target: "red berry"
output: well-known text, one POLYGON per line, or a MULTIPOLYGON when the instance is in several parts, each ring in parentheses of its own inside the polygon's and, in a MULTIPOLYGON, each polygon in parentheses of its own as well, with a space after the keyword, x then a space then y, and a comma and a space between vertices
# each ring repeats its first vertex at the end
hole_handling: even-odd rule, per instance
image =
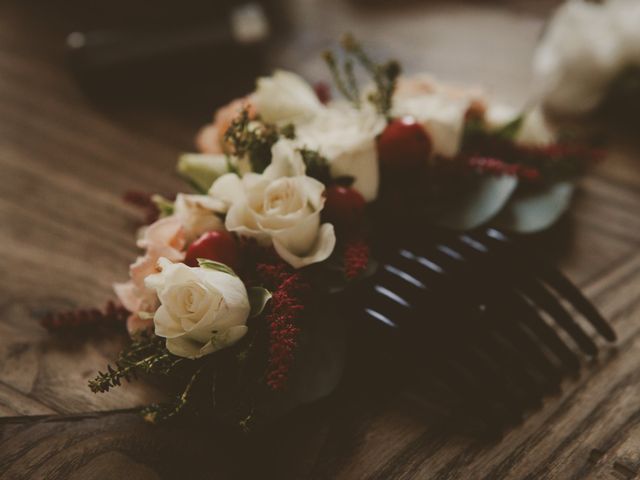
POLYGON ((432 142, 430 137, 423 127, 411 117, 404 117, 390 121, 378 139, 378 152, 381 166, 392 171, 414 170, 426 166, 427 162, 432 150, 432 142))
POLYGON ((192 243, 187 250, 185 259, 185 263, 193 268, 198 266, 197 258, 204 258, 222 263, 233 269, 237 267, 239 253, 236 239, 229 232, 223 231, 211 231, 205 233, 192 243))
POLYGON ((318 99, 322 104, 326 104, 330 101, 331 97, 331 92, 330 87, 326 82, 322 82, 315 83, 313 88, 318 99))
POLYGON ((332 185, 326 188, 326 200, 323 212, 324 219, 338 228, 343 228, 354 227, 358 225, 363 217, 366 205, 366 201, 360 193, 353 188, 336 185, 332 185))

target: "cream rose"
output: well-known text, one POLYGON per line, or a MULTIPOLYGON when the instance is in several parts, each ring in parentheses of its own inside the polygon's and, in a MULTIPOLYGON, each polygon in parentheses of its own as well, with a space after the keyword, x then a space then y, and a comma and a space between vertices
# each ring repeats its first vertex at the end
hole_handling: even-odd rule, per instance
POLYGON ((412 117, 421 124, 432 140, 434 153, 446 157, 454 157, 459 151, 466 118, 469 113, 473 113, 479 116, 483 116, 486 110, 486 102, 483 94, 480 89, 458 87, 440 83, 430 76, 423 74, 412 77, 401 77, 398 82, 398 87, 394 95, 393 103, 392 116, 400 118, 406 116, 412 117))
POLYGON ((263 245, 273 245, 278 254, 288 263, 295 268, 299 268, 328 259, 334 249, 336 240, 333 225, 320 223, 320 213, 324 205, 324 184, 304 174, 305 170, 304 162, 292 142, 281 140, 272 147, 272 163, 263 174, 248 173, 241 178, 234 174, 228 174, 221 177, 214 183, 210 191, 210 195, 227 203, 228 209, 225 224, 227 230, 235 232, 242 236, 254 238, 263 245))
POLYGON ((222 220, 218 213, 224 211, 225 207, 224 203, 207 195, 200 195, 178 194, 174 204, 174 215, 180 222, 183 227, 184 234, 187 242, 191 242, 197 238, 203 233, 210 231, 223 229, 224 225, 222 220))
POLYGON ((384 128, 386 123, 384 118, 376 112, 370 104, 366 103, 360 109, 356 109, 349 104, 336 102, 320 110, 314 118, 307 122, 296 126, 296 138, 300 145, 317 151, 328 160, 331 177, 352 177, 354 181, 352 187, 363 195, 366 201, 373 201, 377 196, 379 184, 379 172, 376 142, 376 137, 384 128))
POLYGON ((130 281, 114 284, 115 293, 125 308, 131 312, 127 322, 128 331, 132 334, 151 327, 151 322, 141 313, 148 314, 156 309, 158 301, 155 292, 145 287, 144 281, 147 276, 157 272, 157 262, 160 257, 165 257, 177 262, 182 261, 184 257, 183 249, 185 245, 184 229, 178 218, 174 216, 169 216, 158 220, 144 229, 141 237, 136 244, 145 250, 145 254, 139 257, 130 267, 130 281))
POLYGON ((264 121, 280 124, 297 123, 313 116, 323 107, 311 86, 295 73, 279 70, 270 77, 263 77, 257 80, 257 88, 252 98, 256 109, 264 121))
POLYGON ((188 358, 198 358, 234 344, 247 333, 246 323, 251 310, 246 288, 239 278, 229 273, 213 269, 200 267, 192 268, 180 263, 173 263, 165 258, 161 258, 158 263, 162 272, 146 277, 145 281, 146 287, 156 291, 161 305, 156 311, 153 319, 156 335, 166 338, 167 349, 175 355, 188 358))
POLYGON ((535 53, 533 61, 534 83, 536 94, 541 96, 545 105, 558 112, 568 114, 583 114, 595 108, 603 99, 611 83, 627 66, 640 64, 640 4, 635 0, 610 0, 602 2, 590 2, 579 0, 571 0, 563 4, 553 16, 535 53))

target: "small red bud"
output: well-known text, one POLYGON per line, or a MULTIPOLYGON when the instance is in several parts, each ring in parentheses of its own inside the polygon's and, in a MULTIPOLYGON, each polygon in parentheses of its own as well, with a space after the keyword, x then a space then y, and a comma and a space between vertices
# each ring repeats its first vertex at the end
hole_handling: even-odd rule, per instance
POLYGON ((394 172, 413 171, 426 166, 432 150, 432 142, 430 137, 423 127, 411 117, 404 117, 392 120, 378 138, 378 150, 380 163, 383 168, 394 172))
POLYGON ((231 233, 224 231, 211 231, 203 234, 191 244, 187 250, 184 264, 193 267, 198 267, 197 258, 204 258, 222 263, 233 269, 237 267, 239 256, 239 250, 237 242, 235 238, 231 233))
POLYGON ((352 188, 338 185, 332 185, 326 188, 326 200, 323 212, 323 216, 326 221, 333 224, 337 228, 351 228, 359 225, 364 215, 366 202, 362 195, 356 190, 352 188))

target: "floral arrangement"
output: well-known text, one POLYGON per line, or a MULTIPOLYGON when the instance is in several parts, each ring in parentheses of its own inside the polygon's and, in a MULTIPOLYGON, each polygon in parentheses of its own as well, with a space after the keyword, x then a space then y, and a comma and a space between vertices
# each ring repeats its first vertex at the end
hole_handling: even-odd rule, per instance
POLYGON ((581 0, 570 0, 563 4, 552 18, 536 51, 533 67, 535 83, 544 103, 558 113, 573 114, 584 114, 596 108, 608 99, 614 100, 619 98, 628 105, 630 99, 634 99, 637 106, 640 94, 640 3, 634 0, 607 0, 600 2, 581 0))
POLYGON ((376 271, 372 245, 387 233, 433 225, 466 230, 491 222, 516 231, 537 231, 551 225, 567 207, 574 182, 594 158, 593 150, 558 142, 538 108, 522 113, 488 101, 481 91, 443 84, 428 76, 402 77, 398 62, 375 63, 352 37, 346 36, 340 52, 324 54, 342 99, 331 100, 327 85, 311 86, 295 73, 283 71, 258 79, 255 91, 221 108, 197 136, 198 153, 183 154, 177 168, 196 193, 178 193, 173 199, 129 193, 128 200, 144 208, 148 225, 140 229, 137 244, 143 252, 130 267, 130 280, 114 285, 121 306, 111 303, 106 310, 49 315, 44 324, 52 330, 125 323, 132 340, 115 362, 88 384, 93 392, 105 392, 138 375, 160 377, 176 395, 164 404, 148 406, 143 412, 148 420, 157 421, 188 415, 231 422, 246 429, 295 405, 329 394, 340 378, 344 338, 343 320, 327 299, 376 271), (357 81, 357 70, 371 77, 369 85, 357 81))

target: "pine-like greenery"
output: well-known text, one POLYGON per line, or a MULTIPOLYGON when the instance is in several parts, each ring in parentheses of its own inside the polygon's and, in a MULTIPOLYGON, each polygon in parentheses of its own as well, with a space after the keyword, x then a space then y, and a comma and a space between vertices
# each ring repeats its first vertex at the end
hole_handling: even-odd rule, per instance
MULTIPOLYGON (((244 108, 236 118, 234 119, 224 135, 225 142, 229 144, 234 155, 241 158, 246 156, 249 160, 253 172, 262 173, 269 164, 271 160, 271 147, 279 140, 280 133, 276 126, 258 121, 250 118, 248 109, 244 108)), ((286 129, 285 134, 292 135, 292 127, 286 129)))
POLYGON ((348 34, 343 37, 341 44, 346 57, 340 66, 334 54, 328 50, 323 56, 332 74, 336 86, 343 96, 347 99, 358 109, 361 104, 361 98, 354 72, 354 64, 358 64, 370 75, 375 85, 375 90, 368 95, 367 100, 371 102, 381 114, 389 117, 392 106, 392 100, 396 85, 397 79, 401 71, 399 63, 393 59, 381 64, 375 63, 368 55, 352 35, 348 34))
POLYGON ((120 386, 123 379, 129 381, 136 378, 140 373, 168 375, 185 359, 173 355, 167 351, 163 339, 153 335, 144 335, 134 341, 122 351, 113 366, 108 364, 106 372, 99 372, 97 376, 89 382, 89 388, 95 393, 108 391, 114 387, 120 386))

